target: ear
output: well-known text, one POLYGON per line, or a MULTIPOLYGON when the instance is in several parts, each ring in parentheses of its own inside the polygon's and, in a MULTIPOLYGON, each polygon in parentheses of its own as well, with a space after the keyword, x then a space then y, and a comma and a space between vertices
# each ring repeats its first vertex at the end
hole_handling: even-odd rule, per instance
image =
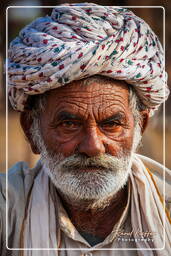
POLYGON ((40 154, 38 147, 37 147, 33 141, 32 136, 30 132, 30 129, 33 122, 33 120, 27 112, 22 112, 20 116, 20 123, 26 137, 30 144, 32 150, 34 154, 40 154))
POLYGON ((145 109, 147 110, 144 110, 140 112, 141 116, 140 126, 141 128, 141 133, 143 134, 148 124, 149 118, 149 110, 145 109))

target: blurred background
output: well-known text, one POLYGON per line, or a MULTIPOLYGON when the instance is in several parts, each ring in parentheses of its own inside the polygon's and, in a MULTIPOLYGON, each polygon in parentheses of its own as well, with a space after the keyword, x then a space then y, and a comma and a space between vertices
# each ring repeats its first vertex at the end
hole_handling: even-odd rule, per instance
MULTIPOLYGON (((0 172, 5 172, 6 168, 6 142, 5 138, 6 124, 5 118, 6 92, 4 66, 6 55, 6 44, 8 45, 10 41, 16 37, 21 29, 37 17, 43 16, 47 14, 50 15, 52 8, 29 8, 8 8, 8 19, 6 20, 7 6, 55 6, 64 3, 79 3, 85 1, 61 1, 27 0, 23 1, 19 0, 11 1, 8 0, 4 1, 1 0, 0 19, 0 36, 1 34, 0 43, 0 121, 0 172), (6 22, 8 29, 8 40, 6 37, 6 22)), ((152 28, 159 37, 161 42, 166 48, 166 69, 169 75, 168 85, 171 89, 171 31, 170 27, 171 21, 171 3, 165 1, 149 0, 139 0, 138 2, 131 0, 115 0, 95 1, 91 0, 91 2, 103 5, 122 6, 126 6, 132 10, 136 15, 144 19, 152 28), (164 16, 164 10, 161 6, 165 7, 166 17, 166 22, 163 24, 164 16), (166 31, 164 39, 164 26, 166 31)), ((160 108, 158 112, 150 119, 149 126, 144 135, 143 142, 143 147, 140 148, 139 153, 143 154, 161 163, 165 162, 167 167, 171 169, 171 159, 170 155, 171 147, 171 98, 170 96, 165 106, 166 113, 165 117, 165 129, 163 129, 163 122, 164 118, 163 113, 163 108, 160 108), (164 144, 164 134, 166 139, 164 144)), ((19 123, 19 113, 12 110, 12 109, 9 105, 8 116, 8 150, 7 155, 8 159, 7 163, 9 168, 18 161, 27 161, 32 168, 39 157, 33 154, 24 136, 19 123)))

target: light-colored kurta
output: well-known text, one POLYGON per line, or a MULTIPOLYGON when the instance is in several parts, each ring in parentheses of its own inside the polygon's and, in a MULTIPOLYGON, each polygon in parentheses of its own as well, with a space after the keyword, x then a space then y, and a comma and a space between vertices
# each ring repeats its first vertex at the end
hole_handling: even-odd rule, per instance
MULTIPOLYGON (((117 224, 113 227, 113 231, 108 235, 104 241, 92 247, 88 243, 78 232, 71 222, 59 198, 56 193, 56 201, 57 217, 53 214, 47 217, 54 218, 57 225, 46 224, 46 220, 42 222, 40 218, 45 218, 46 214, 46 209, 44 209, 43 203, 37 206, 38 215, 37 219, 33 219, 36 235, 32 244, 40 244, 38 233, 43 234, 49 227, 49 234, 55 234, 55 239, 52 237, 48 238, 57 242, 50 242, 54 248, 60 248, 63 250, 53 251, 29 251, 30 254, 22 254, 24 255, 45 256, 43 255, 78 256, 100 256, 111 255, 124 256, 145 255, 149 256, 156 255, 169 256, 169 245, 167 240, 167 248, 161 251, 152 251, 148 246, 153 244, 153 240, 155 240, 156 233, 145 233, 145 231, 153 232, 150 230, 143 230, 144 234, 140 234, 141 226, 139 230, 134 230, 134 235, 132 235, 134 225, 134 208, 134 204, 132 194, 135 189, 133 188, 134 182, 131 177, 128 182, 128 195, 127 204, 117 224), (145 247, 150 250, 137 250, 137 247, 145 247), (72 250, 68 248, 77 248, 72 250)), ((26 216, 29 205, 30 198, 35 189, 39 188, 36 182, 40 183, 42 167, 41 163, 39 161, 34 169, 29 169, 26 163, 20 162, 15 165, 9 172, 9 177, 8 194, 9 198, 8 203, 8 247, 13 248, 20 248, 24 242, 21 234, 24 234, 24 229, 25 223, 22 222, 27 219, 26 216)), ((0 220, 1 256, 11 255, 16 256, 22 255, 20 250, 6 251, 5 244, 5 181, 4 176, 2 176, 0 186, 0 220)), ((162 187, 163 169, 161 165, 145 157, 136 155, 136 158, 143 163, 148 167, 153 174, 153 178, 162 196, 162 187)), ((166 172, 166 198, 167 207, 170 208, 171 204, 171 175, 169 169, 166 172)), ((143 223, 143 212, 138 213, 142 223, 143 223)), ((171 236, 171 227, 167 227, 167 236, 169 232, 171 236)), ((47 249, 46 242, 40 245, 47 249)), ((155 218, 155 209, 154 211, 154 216, 147 216, 151 219, 155 218)), ((146 195, 141 195, 144 200, 145 205, 146 195)), ((144 207, 148 215, 150 211, 144 207)), ((168 218, 166 215, 166 223, 168 226, 168 218)), ((41 185, 39 192, 41 197, 41 185)), ((37 194, 35 198, 39 198, 37 194)), ((165 216, 164 207, 163 212, 165 216)))

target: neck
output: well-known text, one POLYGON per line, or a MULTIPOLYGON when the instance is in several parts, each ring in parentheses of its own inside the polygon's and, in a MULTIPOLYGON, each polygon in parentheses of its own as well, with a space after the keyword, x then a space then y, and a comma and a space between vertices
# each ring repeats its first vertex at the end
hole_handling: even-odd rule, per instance
POLYGON ((67 212, 73 224, 79 232, 84 232, 96 236, 103 238, 110 234, 114 226, 118 221, 126 205, 127 201, 127 186, 126 186, 117 193, 113 196, 111 196, 103 201, 103 200, 96 202, 74 202, 70 200, 63 195, 60 194, 62 201, 67 212))

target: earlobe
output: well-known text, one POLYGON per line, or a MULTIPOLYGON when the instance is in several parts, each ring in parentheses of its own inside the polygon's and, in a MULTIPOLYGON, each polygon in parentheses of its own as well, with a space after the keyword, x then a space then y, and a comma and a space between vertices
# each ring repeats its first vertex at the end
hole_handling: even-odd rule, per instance
POLYGON ((141 125, 141 133, 143 134, 146 129, 147 125, 148 125, 149 117, 149 110, 145 109, 147 110, 144 110, 140 112, 141 116, 140 127, 141 125))
POLYGON ((40 154, 38 147, 36 146, 32 138, 32 134, 31 134, 30 130, 33 120, 27 112, 22 112, 20 116, 20 123, 26 137, 30 144, 32 150, 34 154, 40 154))

